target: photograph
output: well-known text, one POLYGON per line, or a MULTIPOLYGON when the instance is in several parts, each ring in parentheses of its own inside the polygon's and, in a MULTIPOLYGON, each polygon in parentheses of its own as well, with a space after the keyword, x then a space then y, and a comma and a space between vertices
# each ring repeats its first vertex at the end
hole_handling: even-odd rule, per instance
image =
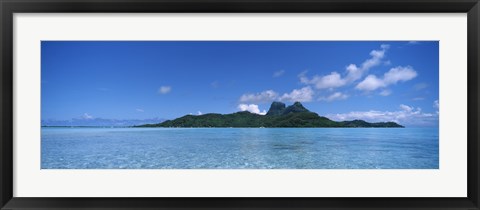
POLYGON ((286 41, 250 40, 191 40, 153 41, 127 40, 123 41, 43 40, 41 44, 41 130, 41 169, 276 169, 439 169, 439 40, 372 41, 290 40, 286 41))

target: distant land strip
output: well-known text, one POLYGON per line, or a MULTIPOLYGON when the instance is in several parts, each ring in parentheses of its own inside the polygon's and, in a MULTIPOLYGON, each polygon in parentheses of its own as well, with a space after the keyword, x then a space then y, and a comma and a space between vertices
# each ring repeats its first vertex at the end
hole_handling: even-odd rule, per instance
POLYGON ((319 128, 324 127, 337 128, 401 128, 405 127, 394 122, 376 122, 372 123, 361 120, 343 121, 338 122, 319 115, 306 109, 300 102, 296 102, 292 105, 287 107, 283 102, 273 102, 271 105, 269 110, 266 115, 262 115, 251 113, 247 111, 243 111, 230 114, 222 114, 212 113, 194 116, 195 115, 188 115, 172 120, 167 120, 163 122, 155 124, 145 124, 132 127, 193 127, 197 128, 204 127, 232 127, 237 128, 241 127, 246 128, 262 127, 267 128, 278 128, 282 127, 289 128, 319 128))

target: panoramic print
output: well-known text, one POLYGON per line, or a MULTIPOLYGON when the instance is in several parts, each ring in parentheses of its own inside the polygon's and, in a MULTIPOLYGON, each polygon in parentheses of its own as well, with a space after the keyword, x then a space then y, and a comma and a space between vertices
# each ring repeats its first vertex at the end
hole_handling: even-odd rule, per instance
POLYGON ((41 41, 41 169, 439 169, 439 43, 435 41, 41 41))

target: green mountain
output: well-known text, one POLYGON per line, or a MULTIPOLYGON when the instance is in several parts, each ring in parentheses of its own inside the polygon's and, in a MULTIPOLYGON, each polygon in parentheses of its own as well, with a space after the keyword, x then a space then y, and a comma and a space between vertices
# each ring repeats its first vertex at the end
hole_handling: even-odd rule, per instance
POLYGON ((404 127, 394 122, 384 122, 370 123, 362 120, 344 121, 339 122, 328 119, 308 110, 299 102, 295 102, 293 105, 286 107, 284 103, 280 102, 273 102, 269 110, 266 115, 259 115, 245 111, 228 114, 218 114, 212 113, 194 116, 195 115, 187 115, 173 120, 169 120, 156 124, 146 124, 135 127, 404 127))

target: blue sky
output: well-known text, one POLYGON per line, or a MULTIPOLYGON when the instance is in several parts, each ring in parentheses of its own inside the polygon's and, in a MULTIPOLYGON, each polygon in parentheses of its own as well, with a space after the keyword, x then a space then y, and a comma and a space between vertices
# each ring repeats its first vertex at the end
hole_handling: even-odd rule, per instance
POLYGON ((43 41, 41 64, 42 119, 68 120, 74 118, 93 119, 97 118, 112 119, 147 119, 154 118, 173 119, 187 114, 228 113, 245 110, 260 114, 267 111, 272 101, 284 101, 287 105, 299 100, 310 110, 334 120, 363 119, 369 121, 395 121, 405 125, 420 126, 438 126, 438 71, 439 67, 438 42, 346 41, 132 41, 43 41))

